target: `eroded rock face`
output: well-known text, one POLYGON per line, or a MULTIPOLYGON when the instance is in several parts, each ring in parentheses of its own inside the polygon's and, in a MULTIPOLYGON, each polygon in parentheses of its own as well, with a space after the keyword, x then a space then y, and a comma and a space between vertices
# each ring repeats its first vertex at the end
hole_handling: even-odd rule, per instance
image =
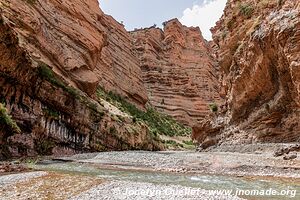
POLYGON ((143 123, 135 122, 128 116, 121 111, 111 111, 106 104, 101 104, 95 93, 99 85, 107 91, 112 91, 119 94, 139 107, 143 109, 149 100, 150 104, 186 124, 191 125, 202 119, 208 112, 208 102, 219 102, 217 66, 215 60, 215 50, 211 49, 211 44, 204 40, 199 29, 182 26, 177 19, 166 22, 164 31, 154 28, 144 29, 129 33, 124 29, 123 25, 101 11, 97 0, 81 0, 67 1, 51 0, 46 1, 36 0, 2 0, 0 4, 0 27, 1 31, 0 36, 1 41, 0 50, 0 103, 4 103, 7 111, 21 129, 20 133, 10 130, 5 124, 0 121, 0 149, 2 157, 11 155, 15 156, 45 154, 62 154, 86 151, 119 150, 135 149, 156 150, 164 149, 162 145, 143 123), (123 113, 119 118, 117 113, 123 113))
POLYGON ((130 38, 124 27, 111 17, 106 15, 101 11, 97 0, 82 1, 82 0, 67 1, 49 0, 51 1, 27 0, 1 0, 2 16, 10 23, 10 27, 18 34, 20 46, 26 49, 31 58, 35 60, 40 60, 53 67, 54 71, 64 77, 69 83, 85 92, 90 96, 93 96, 99 83, 105 90, 113 90, 126 97, 140 106, 144 106, 147 101, 147 95, 141 79, 141 71, 135 58, 130 51, 131 47, 131 43, 130 38))
POLYGON ((208 133, 212 132, 212 137, 217 138, 220 144, 224 142, 233 143, 270 142, 295 142, 300 140, 300 63, 300 6, 299 1, 288 0, 278 1, 244 1, 230 0, 227 4, 223 16, 217 24, 212 30, 214 42, 219 46, 218 57, 222 74, 222 90, 225 97, 226 95, 226 103, 224 106, 223 113, 206 120, 195 127, 193 137, 201 143, 211 136, 208 133))
POLYGON ((125 29, 123 25, 117 22, 110 16, 102 15, 99 20, 100 21, 107 36, 107 41, 108 45, 103 48, 101 54, 101 60, 99 66, 95 71, 99 78, 100 76, 100 84, 108 91, 113 91, 125 97, 130 101, 136 104, 140 108, 144 107, 148 100, 147 92, 143 82, 142 75, 138 60, 132 51, 133 47, 132 43, 132 39, 129 34, 125 29))
POLYGON ((113 90, 121 94, 137 104, 143 107, 147 100, 146 92, 139 74, 141 70, 130 51, 130 44, 129 35, 124 28, 110 17, 103 14, 100 10, 96 0, 84 1, 77 0, 73 1, 41 1, 5 0, 0 2, 1 7, 0 26, 0 103, 4 103, 7 111, 17 123, 21 130, 21 133, 13 132, 4 122, 0 120, 0 159, 5 157, 44 154, 62 154, 89 151, 120 150, 133 149, 155 150, 164 149, 156 137, 149 133, 148 127, 141 123, 134 123, 130 117, 117 116, 104 106, 90 97, 95 97, 95 90, 99 84, 108 90, 113 90), (123 41, 117 44, 118 37, 123 41))
POLYGON ((204 39, 199 28, 189 28, 182 25, 176 18, 164 23, 164 30, 155 27, 138 30, 131 32, 136 54, 139 57, 141 68, 143 72, 143 79, 148 92, 150 103, 164 112, 174 117, 178 120, 186 124, 191 125, 204 118, 208 113, 208 104, 212 102, 217 102, 220 100, 218 88, 217 66, 209 44, 204 39))

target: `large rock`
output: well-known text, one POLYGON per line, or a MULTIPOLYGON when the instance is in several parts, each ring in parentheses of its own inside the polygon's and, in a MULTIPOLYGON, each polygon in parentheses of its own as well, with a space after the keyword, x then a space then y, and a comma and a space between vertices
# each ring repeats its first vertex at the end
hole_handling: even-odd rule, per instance
POLYGON ((299 1, 290 0, 278 1, 245 1, 229 0, 225 9, 224 14, 216 26, 212 29, 214 42, 219 46, 218 53, 219 61, 222 74, 222 90, 226 98, 226 103, 224 106, 225 115, 214 116, 204 122, 197 125, 194 129, 194 138, 201 138, 200 143, 204 141, 201 135, 215 129, 214 125, 221 117, 223 122, 223 127, 213 134, 223 142, 233 143, 270 142, 292 142, 299 141, 300 135, 300 64, 299 60, 300 54, 300 5, 299 1))
POLYGON ((219 102, 217 66, 213 56, 213 52, 208 43, 203 37, 199 28, 189 28, 181 24, 176 18, 164 23, 164 30, 154 27, 136 30, 131 33, 135 47, 135 51, 140 60, 141 68, 143 72, 143 79, 148 92, 150 103, 164 112, 187 124, 192 125, 203 118, 209 113, 208 104, 214 102, 219 102))
POLYGON ((293 145, 285 146, 278 149, 274 152, 274 156, 276 157, 281 156, 285 154, 289 154, 290 152, 299 151, 300 151, 300 146, 299 144, 295 144, 293 145))

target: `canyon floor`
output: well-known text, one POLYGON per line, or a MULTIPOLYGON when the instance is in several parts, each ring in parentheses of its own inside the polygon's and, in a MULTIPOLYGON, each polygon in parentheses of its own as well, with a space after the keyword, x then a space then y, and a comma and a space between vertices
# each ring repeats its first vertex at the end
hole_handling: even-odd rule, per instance
POLYGON ((149 152, 143 151, 108 152, 82 154, 66 157, 49 157, 41 158, 37 161, 33 160, 27 160, 19 172, 17 167, 14 172, 2 172, 0 179, 0 189, 1 199, 130 199, 248 199, 300 199, 300 158, 287 161, 281 157, 273 157, 274 150, 285 144, 251 145, 225 146, 213 149, 208 152, 182 151, 149 152), (236 195, 238 190, 253 190, 266 191, 271 189, 278 191, 289 191, 287 195, 260 196, 242 195, 236 195))

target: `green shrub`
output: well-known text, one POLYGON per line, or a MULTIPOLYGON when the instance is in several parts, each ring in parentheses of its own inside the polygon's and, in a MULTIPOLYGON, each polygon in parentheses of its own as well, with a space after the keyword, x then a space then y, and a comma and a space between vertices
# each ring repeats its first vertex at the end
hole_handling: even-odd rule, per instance
POLYGON ((97 93, 98 97, 106 100, 120 109, 132 116, 135 122, 139 120, 145 122, 148 126, 151 134, 155 135, 160 134, 172 136, 179 135, 191 135, 191 128, 185 126, 177 122, 171 117, 158 112, 153 108, 149 107, 145 112, 139 109, 134 105, 125 100, 123 97, 110 91, 110 92, 106 93, 102 88, 98 88, 97 93))
POLYGON ((265 108, 268 113, 270 110, 270 106, 267 102, 267 104, 265 104, 265 108))
POLYGON ((176 141, 172 140, 165 140, 164 142, 165 144, 176 145, 178 143, 176 141))
POLYGON ((70 87, 66 86, 68 87, 63 87, 64 90, 74 97, 78 99, 80 98, 80 95, 79 95, 77 90, 75 88, 71 87, 70 87))
POLYGON ((0 96, 0 103, 5 104, 6 100, 3 96, 0 96))
POLYGON ((59 87, 65 87, 64 83, 55 77, 54 73, 53 72, 47 64, 41 62, 40 64, 39 62, 39 65, 37 69, 38 71, 38 75, 42 78, 59 87))
POLYGON ((226 25, 229 30, 231 30, 233 27, 235 23, 235 20, 234 19, 230 19, 227 23, 226 25))
POLYGON ((136 123, 137 122, 137 118, 135 117, 133 117, 132 121, 133 119, 133 123, 136 123))
POLYGON ((254 9, 252 5, 250 4, 241 4, 240 7, 240 13, 245 16, 245 17, 250 18, 253 13, 254 9))
POLYGON ((86 103, 89 108, 96 112, 98 111, 97 106, 95 103, 91 102, 88 102, 86 103))
POLYGON ((57 86, 61 88, 65 91, 72 95, 72 96, 76 98, 80 98, 80 97, 76 89, 65 85, 61 80, 59 80, 53 72, 52 70, 47 64, 40 62, 38 68, 37 67, 38 74, 40 77, 48 81, 52 84, 57 86))
POLYGON ((176 142, 177 141, 170 140, 166 140, 164 141, 163 141, 166 146, 167 144, 167 147, 180 148, 184 148, 184 145, 176 142))
POLYGON ((117 134, 117 130, 113 125, 111 128, 110 126, 109 133, 110 133, 114 135, 117 134))
POLYGON ((37 0, 26 0, 28 4, 29 3, 31 5, 35 5, 35 4, 37 0))
POLYGON ((18 133, 22 132, 21 131, 17 124, 16 123, 8 113, 7 114, 7 109, 5 107, 1 102, 0 105, 0 123, 1 123, 7 126, 13 131, 18 133))
POLYGON ((227 31, 223 30, 225 31, 222 31, 222 35, 220 36, 222 36, 222 40, 224 40, 225 39, 227 35, 227 31))
POLYGON ((59 112, 51 108, 47 108, 43 109, 44 113, 50 117, 55 118, 53 119, 58 119, 59 117, 59 112))
POLYGON ((285 0, 278 0, 277 2, 278 6, 282 6, 282 5, 284 1, 285 0))
POLYGON ((183 143, 187 145, 192 146, 194 145, 194 143, 191 139, 190 141, 183 141, 183 143))
POLYGON ((215 103, 210 103, 209 106, 210 110, 215 113, 216 112, 218 112, 218 105, 215 103))

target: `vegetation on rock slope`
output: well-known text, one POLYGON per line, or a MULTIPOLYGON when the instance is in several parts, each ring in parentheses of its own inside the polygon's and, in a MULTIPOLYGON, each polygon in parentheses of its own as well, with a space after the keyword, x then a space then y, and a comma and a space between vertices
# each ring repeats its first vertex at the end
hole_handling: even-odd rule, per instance
POLYGON ((7 110, 3 104, 1 102, 0 105, 0 124, 4 125, 5 126, 6 126, 12 130, 10 131, 17 132, 21 132, 20 128, 18 126, 14 120, 12 118, 7 112, 7 110))
POLYGON ((158 134, 172 136, 187 136, 191 134, 191 128, 185 126, 177 122, 171 117, 163 114, 151 107, 149 107, 144 111, 140 110, 134 105, 125 100, 124 98, 119 95, 112 92, 105 92, 102 88, 98 88, 97 93, 97 97, 104 99, 117 107, 124 112, 125 112, 132 116, 134 122, 141 121, 148 125, 150 132, 156 135, 158 134))
POLYGON ((66 86, 63 82, 56 77, 51 69, 47 64, 40 62, 38 68, 37 67, 38 73, 38 75, 42 78, 48 81, 52 84, 62 88, 64 90, 75 97, 75 98, 79 98, 78 92, 73 88, 71 87, 66 86))

